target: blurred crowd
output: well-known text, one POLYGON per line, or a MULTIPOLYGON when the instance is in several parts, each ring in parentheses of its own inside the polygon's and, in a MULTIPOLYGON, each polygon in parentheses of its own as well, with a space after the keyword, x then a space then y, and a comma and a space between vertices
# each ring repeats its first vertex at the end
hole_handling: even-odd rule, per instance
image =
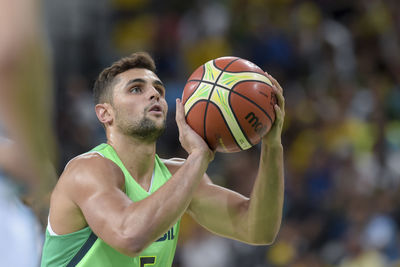
MULTIPOLYGON (((84 0, 47 0, 46 7, 48 33, 54 60, 56 96, 55 114, 60 152, 60 171, 68 160, 105 140, 104 132, 94 113, 91 89, 98 73, 116 59, 136 51, 149 51, 154 57, 158 67, 158 75, 166 85, 170 112, 166 132, 157 145, 160 157, 186 156, 179 144, 178 133, 174 120, 175 98, 181 96, 185 81, 196 68, 210 59, 228 55, 238 56, 252 61, 271 74, 282 84, 286 101, 286 114, 283 142, 285 153, 285 201, 284 216, 280 232, 274 244, 270 246, 253 247, 212 235, 199 227, 189 217, 184 217, 175 262, 176 267, 274 266, 315 267, 326 266, 349 267, 389 267, 400 266, 400 120, 400 2, 396 0, 313 0, 203 0, 84 0)), ((247 151, 233 154, 218 154, 207 172, 215 182, 249 196, 257 168, 259 151, 257 146, 247 151)))

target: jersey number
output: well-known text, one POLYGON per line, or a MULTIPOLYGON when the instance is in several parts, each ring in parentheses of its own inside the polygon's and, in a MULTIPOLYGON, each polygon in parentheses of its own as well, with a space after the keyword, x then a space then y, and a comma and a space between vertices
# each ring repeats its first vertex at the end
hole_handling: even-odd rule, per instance
POLYGON ((140 257, 140 267, 146 267, 144 266, 154 265, 156 261, 156 257, 152 256, 142 256, 144 257, 140 257))

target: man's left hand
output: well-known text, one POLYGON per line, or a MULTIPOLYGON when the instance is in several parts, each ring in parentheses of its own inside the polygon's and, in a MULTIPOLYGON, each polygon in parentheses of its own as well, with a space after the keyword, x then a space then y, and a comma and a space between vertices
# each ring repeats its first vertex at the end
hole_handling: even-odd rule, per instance
POLYGON ((282 129, 284 121, 285 113, 285 101, 283 95, 283 90, 279 83, 272 76, 267 73, 266 74, 267 76, 271 81, 273 85, 272 87, 276 96, 277 100, 278 103, 274 105, 275 112, 276 118, 275 116, 275 121, 268 133, 263 137, 262 142, 270 146, 271 145, 281 144, 281 137, 282 129))

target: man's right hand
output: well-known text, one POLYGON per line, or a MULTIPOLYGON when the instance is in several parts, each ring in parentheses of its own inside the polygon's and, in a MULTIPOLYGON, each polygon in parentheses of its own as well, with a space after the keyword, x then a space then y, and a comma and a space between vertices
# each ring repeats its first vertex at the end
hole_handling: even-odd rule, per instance
POLYGON ((211 150, 207 144, 202 137, 197 134, 187 123, 185 119, 184 110, 183 104, 180 99, 176 99, 176 122, 178 127, 179 133, 179 140, 183 148, 190 154, 197 152, 204 154, 207 158, 210 163, 213 160, 215 152, 211 150))

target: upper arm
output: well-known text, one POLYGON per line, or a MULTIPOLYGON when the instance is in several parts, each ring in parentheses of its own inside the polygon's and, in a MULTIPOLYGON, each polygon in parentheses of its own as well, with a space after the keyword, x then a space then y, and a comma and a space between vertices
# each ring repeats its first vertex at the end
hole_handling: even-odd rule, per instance
POLYGON ((60 229, 66 229, 74 226, 73 224, 83 220, 90 226, 94 233, 110 245, 116 248, 124 248, 121 244, 122 236, 120 230, 123 218, 122 213, 132 202, 124 192, 124 175, 118 166, 109 160, 97 155, 92 155, 85 158, 76 159, 72 161, 61 176, 53 194, 50 213, 52 221, 51 223, 55 222, 60 229), (80 213, 82 218, 78 217, 80 213), (72 216, 76 218, 68 218, 72 216))

